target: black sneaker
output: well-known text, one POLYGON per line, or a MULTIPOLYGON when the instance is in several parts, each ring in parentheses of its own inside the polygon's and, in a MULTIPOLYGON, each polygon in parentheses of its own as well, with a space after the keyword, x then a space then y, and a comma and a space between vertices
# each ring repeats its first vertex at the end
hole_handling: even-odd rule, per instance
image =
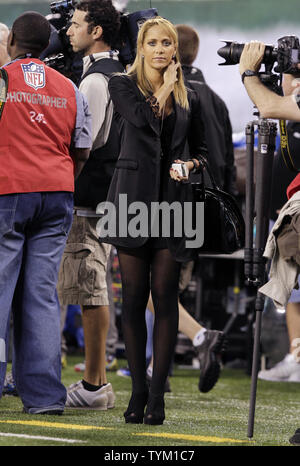
POLYGON ((197 356, 200 363, 200 367, 199 390, 204 393, 209 392, 214 386, 217 382, 220 374, 221 365, 220 367, 220 354, 223 349, 225 336, 223 332, 214 330, 207 330, 205 333, 205 339, 203 343, 196 348, 197 356))
POLYGON ((290 443, 294 445, 300 445, 300 429, 297 429, 294 434, 289 440, 290 443))

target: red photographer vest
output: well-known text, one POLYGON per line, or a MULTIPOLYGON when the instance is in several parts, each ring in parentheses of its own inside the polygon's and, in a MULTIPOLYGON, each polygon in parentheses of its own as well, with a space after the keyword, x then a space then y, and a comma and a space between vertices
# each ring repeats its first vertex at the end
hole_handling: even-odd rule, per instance
POLYGON ((56 71, 46 66, 38 59, 26 58, 16 60, 6 65, 0 69, 0 116, 0 194, 52 191, 74 191, 74 164, 69 152, 72 134, 75 126, 77 108, 75 91, 72 82, 56 71), (3 85, 6 80, 6 93, 3 85), (6 97, 3 103, 4 93, 6 97))

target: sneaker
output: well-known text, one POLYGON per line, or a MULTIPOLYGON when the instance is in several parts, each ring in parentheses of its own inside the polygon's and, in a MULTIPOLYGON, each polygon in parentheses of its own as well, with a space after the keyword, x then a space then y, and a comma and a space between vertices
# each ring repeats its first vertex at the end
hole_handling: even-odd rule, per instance
POLYGON ((278 382, 300 382, 300 364, 296 362, 292 354, 287 354, 283 360, 276 364, 273 368, 266 370, 261 370, 258 374, 258 378, 262 380, 278 382))
POLYGON ((114 393, 112 387, 111 383, 107 383, 104 387, 101 387, 106 389, 106 393, 108 398, 108 402, 107 407, 109 409, 111 409, 115 407, 115 400, 116 398, 114 393))
POLYGON ((68 394, 70 392, 78 386, 80 386, 82 382, 82 380, 80 380, 72 384, 71 384, 67 387, 66 388, 68 394))
POLYGON ((121 368, 117 370, 117 375, 120 376, 126 377, 130 377, 131 375, 130 371, 128 367, 123 367, 125 368, 121 368))
POLYGON ((300 383, 300 371, 296 372, 295 372, 291 374, 287 381, 289 382, 293 382, 300 383))
POLYGON ((11 372, 8 372, 6 375, 3 388, 2 395, 18 396, 18 394, 14 380, 11 372))
POLYGON ((108 410, 108 396, 106 386, 104 386, 99 389, 95 391, 89 391, 83 388, 82 380, 73 384, 67 388, 67 398, 65 406, 68 408, 85 409, 108 410))
POLYGON ((214 330, 207 330, 205 333, 205 338, 203 343, 195 348, 200 364, 200 375, 198 387, 201 392, 205 393, 209 391, 214 387, 218 380, 220 373, 221 366, 220 361, 220 353, 224 348, 224 344, 225 336, 223 332, 214 330))
MULTIPOLYGON (((116 397, 112 388, 112 387, 111 383, 107 383, 102 389, 106 388, 105 389, 107 396, 107 409, 110 409, 115 407, 115 403, 116 397)), ((76 389, 82 387, 82 380, 78 380, 78 382, 73 383, 67 387, 67 394, 74 391, 76 389)))

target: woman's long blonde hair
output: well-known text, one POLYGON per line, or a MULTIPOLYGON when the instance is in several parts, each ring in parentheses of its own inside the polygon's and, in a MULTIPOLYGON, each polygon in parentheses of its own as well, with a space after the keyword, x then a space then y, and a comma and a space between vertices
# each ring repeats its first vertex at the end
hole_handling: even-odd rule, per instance
MULTIPOLYGON (((176 29, 170 21, 158 16, 154 18, 147 20, 142 26, 139 32, 137 40, 137 51, 135 60, 127 73, 130 76, 136 78, 138 86, 142 93, 147 97, 153 93, 153 87, 147 78, 145 73, 144 62, 141 50, 144 43, 145 37, 150 28, 154 26, 160 26, 164 27, 170 37, 174 42, 176 49, 176 62, 180 63, 178 48, 178 37, 176 29)), ((178 81, 175 83, 173 92, 176 103, 187 110, 189 106, 187 95, 187 91, 184 82, 183 73, 180 65, 177 71, 178 77, 178 81)))

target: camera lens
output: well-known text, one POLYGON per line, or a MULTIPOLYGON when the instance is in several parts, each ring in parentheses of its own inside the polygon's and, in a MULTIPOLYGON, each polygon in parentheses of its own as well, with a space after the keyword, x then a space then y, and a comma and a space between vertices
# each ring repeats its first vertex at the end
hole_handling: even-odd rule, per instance
POLYGON ((240 44, 236 42, 230 41, 226 41, 226 45, 219 49, 218 51, 218 55, 225 59, 225 62, 220 64, 223 65, 233 65, 239 63, 240 57, 243 50, 245 44, 240 44))
MULTIPOLYGON (((225 41, 226 45, 219 49, 217 53, 223 58, 225 59, 225 62, 219 65, 231 65, 238 64, 245 44, 241 44, 236 42, 230 41, 225 41)), ((265 46, 265 51, 262 63, 267 64, 273 64, 277 59, 277 49, 270 45, 265 46)))

